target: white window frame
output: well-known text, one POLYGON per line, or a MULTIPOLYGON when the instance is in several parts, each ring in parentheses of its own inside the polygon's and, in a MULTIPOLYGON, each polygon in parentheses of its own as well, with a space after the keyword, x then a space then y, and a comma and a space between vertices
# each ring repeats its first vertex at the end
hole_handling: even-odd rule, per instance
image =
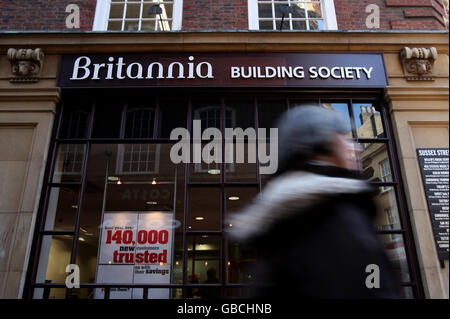
MULTIPOLYGON (((107 31, 108 21, 110 10, 111 4, 111 0, 97 0, 97 1, 95 14, 92 31, 107 31)), ((182 29, 183 0, 174 0, 172 23, 172 31, 178 31, 182 29)))
MULTIPOLYGON (((335 9, 334 0, 321 0, 323 14, 324 26, 324 30, 338 30, 337 20, 336 15, 335 9)), ((258 0, 248 0, 248 10, 249 30, 259 30, 258 2, 258 0)))
MULTIPOLYGON (((131 171, 133 170, 125 171, 123 169, 124 165, 125 149, 125 145, 150 145, 154 143, 147 143, 143 144, 118 144, 118 159, 116 163, 116 167, 115 174, 126 176, 127 175, 131 175, 154 174, 158 174, 160 165, 160 150, 161 146, 160 144, 156 144, 154 156, 154 166, 151 170, 147 170, 131 171)), ((136 152, 135 150, 131 152, 136 152)), ((140 162, 139 160, 136 161, 140 162)))
MULTIPOLYGON (((392 182, 392 173, 389 159, 383 159, 379 164, 380 173, 380 177, 382 182, 392 182), (386 181, 389 179, 390 179, 390 181, 386 181), (384 174, 387 173, 389 174, 384 174)), ((390 186, 382 186, 382 192, 386 192, 391 190, 393 188, 390 186)))
MULTIPOLYGON (((195 173, 206 173, 212 169, 221 169, 221 163, 213 163, 207 164, 202 162, 200 163, 195 163, 194 168, 195 173), (206 164, 208 168, 203 168, 206 164)), ((221 110, 221 106, 207 106, 195 110, 194 119, 201 119, 200 113, 211 110, 221 110)), ((231 111, 231 127, 236 127, 236 109, 229 107, 225 107, 226 110, 231 111)), ((228 170, 226 167, 226 172, 234 173, 235 169, 234 162, 232 163, 228 163, 228 170)), ((207 159, 210 160, 209 154, 207 159)), ((219 121, 220 123, 220 116, 219 121)))

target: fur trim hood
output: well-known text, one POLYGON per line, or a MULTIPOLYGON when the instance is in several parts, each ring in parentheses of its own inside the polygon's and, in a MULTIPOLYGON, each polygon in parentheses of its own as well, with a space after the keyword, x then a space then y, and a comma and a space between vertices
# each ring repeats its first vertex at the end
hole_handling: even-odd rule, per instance
POLYGON ((307 210, 312 207, 339 195, 348 194, 356 194, 370 191, 372 188, 366 181, 351 178, 331 177, 308 172, 297 171, 283 174, 270 182, 255 200, 242 211, 234 214, 228 219, 228 223, 233 225, 228 232, 231 238, 238 240, 246 240, 265 233, 277 222, 307 210))

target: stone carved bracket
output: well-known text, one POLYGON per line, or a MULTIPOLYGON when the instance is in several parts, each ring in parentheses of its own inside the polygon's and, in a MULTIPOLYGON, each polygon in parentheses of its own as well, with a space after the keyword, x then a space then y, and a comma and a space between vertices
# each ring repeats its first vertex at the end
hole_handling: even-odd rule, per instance
POLYGON ((20 49, 10 48, 7 53, 7 56, 11 64, 12 72, 13 76, 10 78, 10 82, 38 82, 43 65, 44 59, 44 54, 41 48, 31 49, 20 49))
POLYGON ((403 69, 404 74, 407 80, 434 81, 433 72, 434 63, 438 56, 436 48, 432 47, 428 49, 424 48, 414 48, 404 47, 400 53, 403 69))

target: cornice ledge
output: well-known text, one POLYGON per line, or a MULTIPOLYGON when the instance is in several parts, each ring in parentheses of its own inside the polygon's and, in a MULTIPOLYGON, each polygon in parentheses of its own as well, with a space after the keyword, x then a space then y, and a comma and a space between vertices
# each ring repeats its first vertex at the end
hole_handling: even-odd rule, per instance
POLYGON ((60 100, 61 96, 61 92, 60 88, 53 87, 47 88, 18 88, 4 87, 0 87, 0 102, 31 102, 42 101, 51 102, 57 104, 60 100))
POLYGON ((380 33, 362 32, 358 33, 336 32, 307 32, 303 33, 277 32, 184 32, 180 33, 52 33, 18 33, 4 34, 0 42, 0 51, 5 50, 9 47, 25 43, 29 46, 41 47, 48 54, 74 53, 98 51, 117 51, 119 47, 121 51, 140 51, 145 50, 162 52, 167 50, 180 51, 198 49, 203 51, 208 50, 219 50, 224 51, 237 50, 255 50, 259 48, 265 50, 267 46, 273 46, 272 50, 277 51, 306 49, 305 44, 312 46, 312 50, 351 50, 395 52, 406 46, 415 47, 436 47, 441 54, 448 54, 448 33, 380 33))
POLYGON ((399 87, 391 86, 386 88, 385 93, 385 99, 388 101, 396 100, 398 101, 402 101, 421 100, 428 101, 449 100, 449 86, 443 87, 399 87))

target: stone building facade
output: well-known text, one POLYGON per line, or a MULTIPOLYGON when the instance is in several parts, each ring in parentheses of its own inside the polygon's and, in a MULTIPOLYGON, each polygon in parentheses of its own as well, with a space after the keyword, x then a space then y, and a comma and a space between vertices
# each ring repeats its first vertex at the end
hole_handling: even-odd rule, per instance
MULTIPOLYGON (((298 100, 327 102, 337 111, 344 103, 353 127, 350 133, 365 149, 361 165, 373 181, 380 183, 381 216, 378 221, 380 233, 397 264, 405 285, 405 296, 411 298, 449 298, 448 259, 439 260, 436 243, 417 155, 418 148, 448 149, 448 86, 449 82, 448 1, 428 0, 324 0, 305 7, 303 1, 294 2, 282 19, 282 9, 270 1, 242 0, 219 1, 205 0, 162 1, 153 10, 163 9, 159 13, 146 15, 155 2, 139 1, 80 0, 74 1, 0 1, 0 177, 0 298, 69 297, 76 295, 86 298, 96 295, 91 285, 99 282, 95 275, 98 237, 92 247, 84 250, 80 238, 88 238, 90 230, 83 228, 83 217, 88 208, 89 193, 102 192, 103 186, 97 189, 88 183, 93 166, 104 172, 104 164, 89 164, 96 157, 96 148, 106 143, 127 145, 126 119, 117 120, 123 131, 120 140, 110 136, 101 143, 90 137, 62 138, 61 132, 68 130, 65 110, 80 106, 88 117, 77 124, 92 122, 91 129, 96 130, 90 102, 95 100, 97 112, 103 108, 98 104, 108 96, 153 98, 148 92, 164 98, 186 95, 191 105, 196 97, 206 96, 226 102, 230 95, 242 96, 259 104, 260 124, 273 116, 270 108, 262 107, 277 94, 284 95, 288 107, 298 100), (388 84, 382 87, 335 86, 321 85, 314 87, 303 86, 271 85, 258 90, 258 83, 247 86, 220 85, 215 87, 179 85, 169 89, 150 82, 147 87, 128 83, 122 87, 101 87, 92 81, 92 88, 63 87, 58 82, 63 76, 64 58, 73 56, 140 58, 146 55, 187 59, 192 55, 214 60, 236 54, 236 61, 244 61, 246 56, 263 54, 283 60, 289 54, 347 54, 364 55, 376 52, 382 55, 388 84), (65 209, 74 211, 73 229, 47 229, 46 225, 52 203, 52 189, 64 190, 79 186, 77 198, 65 209), (51 180, 58 165, 58 146, 77 144, 90 148, 79 158, 81 179, 70 182, 51 180), (77 261, 79 251, 89 251, 89 257, 81 263, 93 273, 82 273, 82 291, 70 291, 58 278, 64 278, 66 265, 77 261), (66 20, 73 11, 65 12, 68 4, 76 4, 80 10, 80 29, 67 29, 66 20), (368 29, 365 19, 374 12, 366 9, 373 3, 380 9, 379 29, 368 29), (42 264, 45 281, 39 281, 42 264), (52 236, 60 241, 45 243, 52 236)), ((175 233, 174 256, 183 256, 173 262, 180 278, 167 283, 173 297, 188 297, 190 292, 188 284, 195 276, 194 266, 199 267, 189 249, 177 248, 177 237, 183 247, 196 247, 191 238, 211 235, 214 231, 209 230, 203 234, 193 233, 184 219, 183 226, 175 233)), ((228 242, 218 235, 219 249, 209 262, 221 269, 222 297, 229 297, 230 283, 238 283, 245 271, 245 258, 225 259, 228 242)), ((187 197, 195 202, 194 192, 186 189, 197 186, 184 181, 182 193, 177 192, 176 202, 183 206, 187 197)), ((258 192, 265 183, 260 177, 254 183, 258 192)), ((135 138, 129 140, 140 145, 152 143, 153 135, 140 144, 135 138)), ((117 118, 128 111, 117 106, 117 118)), ((115 118, 112 111, 104 113, 108 121, 115 118)), ((158 115, 165 111, 158 97, 158 115)), ((57 198, 54 209, 57 215, 61 213, 57 198)), ((216 185, 227 189, 230 185, 223 181, 216 185)), ((191 208, 180 209, 189 217, 191 208)), ((201 110, 214 113, 219 109, 201 110)), ((148 173, 150 180, 158 178, 148 173)))

